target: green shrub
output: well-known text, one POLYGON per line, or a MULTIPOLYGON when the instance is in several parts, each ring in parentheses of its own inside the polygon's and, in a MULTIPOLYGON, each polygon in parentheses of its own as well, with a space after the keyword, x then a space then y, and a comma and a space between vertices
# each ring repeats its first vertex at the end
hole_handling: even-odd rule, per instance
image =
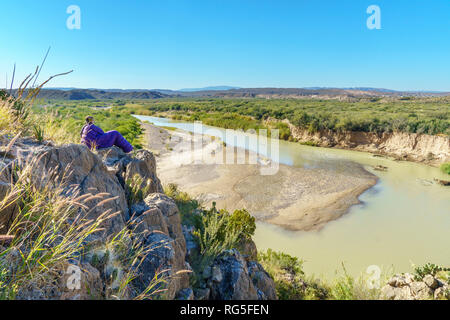
POLYGON ((40 126, 36 125, 34 125, 33 128, 34 137, 37 141, 41 143, 44 139, 44 128, 40 126))
POLYGON ((296 276, 304 276, 303 267, 303 260, 296 257, 291 256, 285 253, 273 251, 272 249, 269 249, 265 252, 260 252, 258 255, 258 259, 260 262, 268 267, 269 273, 272 271, 273 272, 283 271, 288 272, 296 276))
POLYGON ((144 200, 144 196, 148 194, 151 186, 151 180, 147 180, 145 183, 144 180, 140 175, 136 174, 131 178, 126 181, 127 189, 127 200, 129 205, 140 202, 140 201, 144 200))
POLYGON ((276 252, 270 249, 265 252, 258 252, 258 260, 264 268, 271 276, 274 280, 278 298, 282 300, 301 300, 308 299, 312 300, 325 299, 329 296, 328 289, 318 281, 313 279, 306 280, 303 268, 303 261, 297 258, 281 252, 276 252))
POLYGON ((281 252, 276 252, 270 249, 265 252, 258 252, 258 260, 264 268, 271 276, 274 280, 278 299, 283 300, 302 300, 304 297, 304 283, 302 279, 304 275, 303 269, 303 261, 297 258, 281 252))
MULTIPOLYGON (((351 102, 346 101, 313 99, 286 99, 232 98, 228 99, 218 98, 203 98, 195 99, 189 98, 161 99, 137 103, 131 103, 119 109, 144 115, 151 113, 168 115, 174 119, 188 121, 202 120, 205 124, 226 128, 247 130, 251 129, 266 128, 265 120, 270 117, 280 120, 288 119, 294 125, 312 132, 320 130, 345 131, 358 131, 379 133, 395 131, 450 135, 450 106, 448 97, 429 97, 427 98, 413 98, 409 100, 393 99, 388 100, 361 98, 351 102)), ((287 127, 280 125, 280 139, 289 140, 289 132, 287 127)))
POLYGON ((227 229, 230 230, 237 230, 242 238, 251 239, 255 232, 256 228, 255 219, 247 210, 244 209, 240 210, 235 210, 229 217, 227 229))
POLYGON ((231 220, 230 215, 227 211, 223 210, 218 211, 214 206, 209 210, 203 212, 200 228, 195 231, 194 234, 199 245, 201 258, 199 262, 199 266, 198 270, 201 270, 208 265, 212 263, 215 258, 221 253, 226 250, 236 248, 244 229, 237 228, 234 224, 230 223, 231 220))
POLYGON ((423 266, 419 266, 414 268, 414 277, 416 281, 421 281, 426 275, 430 275, 435 276, 440 272, 450 272, 450 268, 447 268, 433 264, 429 263, 428 263, 423 266))
POLYGON ((381 294, 380 288, 374 286, 373 288, 369 287, 368 278, 361 276, 355 279, 355 278, 348 274, 348 273, 343 263, 342 265, 343 273, 335 279, 333 283, 330 288, 330 298, 336 300, 376 300, 380 298, 381 294))
POLYGON ((201 227, 202 221, 201 214, 203 210, 201 203, 197 200, 192 198, 185 192, 180 191, 176 184, 171 183, 163 187, 166 195, 172 198, 176 203, 181 215, 182 220, 182 224, 186 225, 193 226, 197 229, 201 227))
POLYGON ((450 162, 449 162, 442 164, 440 167, 441 171, 450 175, 450 162))

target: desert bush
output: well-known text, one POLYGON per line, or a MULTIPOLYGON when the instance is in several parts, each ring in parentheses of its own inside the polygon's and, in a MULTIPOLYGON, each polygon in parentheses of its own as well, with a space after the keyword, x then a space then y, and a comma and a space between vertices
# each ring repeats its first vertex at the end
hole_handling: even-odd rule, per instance
POLYGON ((294 257, 282 252, 276 252, 270 249, 265 252, 258 252, 258 260, 274 280, 278 298, 282 300, 307 300, 326 299, 329 294, 327 288, 317 280, 310 278, 306 280, 303 268, 303 260, 296 257, 294 257))
MULTIPOLYGON (((450 268, 447 268, 430 263, 428 263, 422 266, 418 266, 414 267, 414 277, 416 281, 422 281, 423 279, 426 275, 430 275, 435 276, 440 273, 447 273, 447 279, 450 274, 450 268)), ((441 274, 444 276, 446 275, 441 274)))
POLYGON ((127 199, 128 203, 130 206, 135 203, 137 203, 144 200, 144 195, 148 194, 151 187, 151 181, 150 179, 144 182, 144 180, 139 174, 135 174, 134 176, 126 181, 127 191, 127 199))
POLYGON ((164 186, 164 190, 165 194, 173 199, 176 203, 181 215, 182 220, 182 224, 186 225, 193 226, 197 229, 201 227, 202 221, 202 214, 203 210, 202 205, 198 200, 192 198, 188 193, 180 191, 176 184, 171 183, 164 186))
MULTIPOLYGON (((342 264, 342 273, 338 275, 330 287, 330 298, 334 300, 376 300, 380 298, 381 294, 381 289, 375 286, 370 288, 366 278, 362 276, 355 278, 348 274, 344 264, 342 264)), ((380 280, 380 284, 381 282, 384 280, 380 280)))
POLYGON ((449 162, 442 164, 440 167, 441 171, 450 175, 450 162, 449 162))

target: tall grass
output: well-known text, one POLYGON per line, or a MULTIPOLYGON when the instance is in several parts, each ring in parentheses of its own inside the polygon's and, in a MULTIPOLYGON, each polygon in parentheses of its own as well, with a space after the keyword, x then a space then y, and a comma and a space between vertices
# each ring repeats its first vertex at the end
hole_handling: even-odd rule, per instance
POLYGON ((127 191, 127 200, 130 207, 133 203, 137 203, 143 200, 144 200, 144 196, 148 194, 150 190, 151 186, 151 181, 149 178, 146 182, 139 174, 135 174, 134 176, 126 181, 127 191))
POLYGON ((139 274, 139 267, 145 257, 161 244, 145 245, 129 226, 99 246, 91 247, 91 240, 97 238, 99 232, 104 231, 103 226, 106 221, 118 214, 107 210, 95 219, 90 216, 92 212, 106 203, 115 199, 104 193, 79 195, 76 188, 66 185, 70 173, 68 169, 59 175, 56 170, 37 176, 36 172, 42 172, 40 165, 42 156, 31 158, 25 163, 14 166, 12 172, 14 181, 5 197, 0 203, 0 214, 15 205, 18 209, 7 229, 7 235, 14 237, 9 246, 0 250, 0 299, 13 299, 19 296, 27 296, 27 291, 31 288, 43 288, 58 282, 65 271, 68 261, 87 261, 101 271, 103 281, 106 287, 105 291, 101 293, 103 299, 151 299, 161 295, 168 280, 164 270, 156 273, 153 279, 143 291, 138 291, 133 283, 139 274), (88 205, 95 199, 100 200, 95 206, 88 205))
POLYGON ((303 260, 294 257, 282 252, 277 252, 270 249, 258 253, 258 260, 274 280, 278 298, 282 300, 312 300, 325 299, 329 297, 329 289, 317 280, 313 279, 306 279, 303 269, 303 260))
POLYGON ((87 207, 87 202, 95 198, 105 197, 105 195, 97 195, 87 194, 80 196, 75 189, 67 189, 66 180, 67 172, 59 176, 55 171, 37 176, 35 172, 40 172, 40 158, 34 157, 22 166, 13 167, 14 182, 4 199, 0 203, 0 212, 4 212, 8 208, 16 206, 18 210, 11 223, 7 227, 7 234, 14 237, 10 246, 0 253, 0 273, 2 277, 1 282, 14 289, 0 293, 5 298, 14 298, 16 294, 32 285, 39 288, 55 280, 56 275, 60 273, 66 262, 71 259, 79 259, 83 254, 87 238, 101 230, 101 225, 117 213, 106 212, 95 219, 88 219, 89 214, 96 209, 87 207))

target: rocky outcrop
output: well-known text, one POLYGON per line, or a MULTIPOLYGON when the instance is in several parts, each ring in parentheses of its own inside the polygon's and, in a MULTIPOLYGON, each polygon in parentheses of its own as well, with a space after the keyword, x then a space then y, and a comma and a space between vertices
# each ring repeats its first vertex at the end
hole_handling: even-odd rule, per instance
POLYGON ((431 275, 425 275, 421 281, 416 281, 413 275, 406 273, 407 274, 396 275, 390 279, 386 285, 381 290, 381 298, 391 300, 416 300, 439 299, 450 299, 450 284, 431 275))
POLYGON ((238 250, 234 249, 223 252, 217 257, 211 266, 206 267, 202 274, 203 282, 201 286, 195 290, 196 298, 200 300, 273 300, 277 299, 274 281, 270 276, 257 261, 248 261, 242 256, 238 250))
POLYGON ((144 189, 148 192, 142 196, 146 197, 149 194, 157 192, 162 193, 163 189, 159 179, 156 174, 156 161, 154 155, 150 152, 146 150, 137 150, 132 158, 127 155, 120 149, 115 147, 105 149, 97 150, 98 155, 100 156, 108 168, 108 170, 114 173, 122 184, 125 185, 127 181, 132 180, 135 175, 138 175, 142 181, 140 185, 140 189, 144 189))
MULTIPOLYGON (((151 152, 142 149, 130 155, 115 147, 93 152, 84 146, 73 144, 54 146, 50 143, 42 144, 30 139, 19 139, 6 150, 6 146, 12 140, 1 136, 3 157, 0 163, 0 202, 9 193, 16 178, 12 168, 33 164, 31 178, 33 185, 46 187, 63 186, 64 195, 85 196, 89 219, 95 219, 107 213, 114 214, 113 218, 104 220, 101 233, 86 239, 85 247, 90 249, 83 254, 72 257, 57 267, 51 275, 57 280, 43 283, 31 281, 28 286, 20 289, 18 299, 102 299, 119 286, 119 280, 132 271, 131 289, 121 293, 120 299, 131 299, 143 292, 156 276, 164 278, 164 292, 161 297, 168 299, 276 299, 275 285, 272 279, 258 262, 256 246, 250 239, 241 241, 236 249, 223 252, 202 272, 202 284, 195 289, 191 288, 189 275, 193 272, 188 261, 199 256, 198 244, 192 236, 193 228, 181 225, 181 217, 176 203, 164 194, 160 181, 157 176, 155 158, 151 152), (137 263, 126 269, 121 260, 122 254, 133 250, 132 243, 137 243, 146 250, 137 263), (113 246, 107 244, 109 240, 124 230, 130 230, 130 237, 121 242, 121 253, 116 252, 113 246), (78 270, 80 287, 71 290, 69 284, 73 274, 67 270, 78 270), (132 196, 135 191, 140 191, 140 197, 132 196), (137 186, 129 185, 138 182, 137 186)), ((19 210, 19 205, 13 205, 0 211, 0 222, 3 226, 0 235, 6 233, 12 220, 19 210)), ((6 256, 12 269, 20 261, 18 253, 12 247, 6 256)), ((2 241, 1 246, 8 245, 2 241)))
POLYGON ((185 259, 186 253, 186 244, 181 227, 181 221, 179 212, 175 202, 164 194, 159 193, 155 193, 147 196, 144 201, 132 206, 132 223, 136 235, 141 235, 146 244, 151 247, 151 251, 142 262, 139 267, 139 271, 140 277, 136 280, 141 291, 145 289, 145 285, 153 278, 158 271, 165 271, 162 273, 171 279, 165 294, 168 299, 173 299, 179 291, 189 287, 189 280, 188 273, 190 268, 186 263, 185 259))
MULTIPOLYGON (((287 120, 282 121, 288 125, 292 135, 297 141, 302 142, 313 143, 323 147, 334 147, 382 154, 409 161, 422 162, 433 165, 438 165, 442 163, 450 161, 450 137, 443 135, 433 135, 399 132, 385 132, 380 134, 369 132, 335 132, 328 130, 323 130, 312 133, 307 130, 295 126, 287 120)), ((269 121, 278 121, 273 119, 269 119, 269 121)))
MULTIPOLYGON (((85 146, 73 144, 54 146, 50 143, 42 144, 30 139, 19 139, 7 148, 12 139, 3 136, 1 149, 2 157, 0 164, 0 202, 7 195, 15 178, 11 173, 14 166, 22 167, 33 162, 32 184, 49 186, 56 181, 64 186, 64 193, 80 196, 86 195, 90 200, 85 203, 90 209, 88 218, 95 219, 106 213, 116 214, 102 225, 104 231, 87 240, 86 244, 93 252, 71 260, 69 264, 81 269, 81 288, 67 291, 65 270, 69 265, 61 265, 60 282, 45 287, 37 283, 30 283, 30 287, 21 289, 18 299, 92 299, 104 297, 108 286, 104 280, 124 271, 117 267, 122 261, 112 261, 117 258, 103 247, 106 241, 126 228, 133 229, 133 241, 137 241, 150 250, 136 267, 138 277, 132 282, 137 292, 146 288, 156 273, 165 277, 167 283, 164 298, 173 299, 179 291, 189 288, 189 280, 185 270, 186 245, 181 227, 180 216, 176 204, 164 194, 161 184, 156 174, 155 158, 150 151, 140 150, 131 155, 126 154, 114 147, 93 153, 85 146), (137 175, 143 185, 137 187, 145 190, 144 199, 141 203, 130 203, 128 195, 130 191, 126 181, 137 175), (99 257, 106 260, 98 264, 99 257)), ((0 212, 1 234, 6 232, 15 210, 12 206, 0 212)), ((134 292, 122 298, 133 298, 134 292)))

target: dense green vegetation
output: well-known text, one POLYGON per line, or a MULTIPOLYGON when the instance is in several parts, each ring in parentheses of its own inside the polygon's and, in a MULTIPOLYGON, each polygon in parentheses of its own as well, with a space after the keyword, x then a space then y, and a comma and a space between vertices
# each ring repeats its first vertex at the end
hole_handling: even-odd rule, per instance
POLYGON ((313 279, 305 280, 305 275, 303 269, 303 261, 297 258, 281 252, 276 252, 270 249, 265 252, 258 252, 258 261, 263 265, 264 269, 269 273, 274 280, 278 298, 284 300, 326 299, 330 297, 329 293, 329 289, 318 281, 313 279))
POLYGON ((208 210, 204 209, 198 201, 193 199, 186 193, 178 190, 178 187, 174 184, 169 184, 165 189, 165 193, 175 200, 182 216, 182 220, 184 224, 194 227, 194 236, 199 245, 200 250, 198 259, 191 264, 199 275, 204 268, 211 264, 218 255, 224 251, 235 248, 238 249, 241 241, 250 240, 256 230, 255 219, 245 210, 236 210, 231 213, 223 209, 219 210, 214 206, 208 210))
POLYGON ((450 175, 450 162, 449 162, 442 164, 440 167, 441 171, 450 175))
POLYGON ((292 124, 312 132, 324 129, 340 131, 389 132, 396 131, 432 134, 450 134, 450 100, 447 96, 442 98, 378 99, 369 100, 365 99, 355 102, 347 102, 336 100, 306 99, 233 99, 212 98, 208 99, 162 99, 146 101, 129 101, 118 108, 135 114, 150 115, 169 113, 176 119, 193 121, 200 120, 206 124, 235 129, 238 128, 245 129, 265 127, 264 121, 270 117, 280 120, 289 119, 292 124))
POLYGON ((79 102, 75 104, 69 103, 61 102, 48 105, 37 104, 33 109, 34 114, 39 118, 45 120, 40 122, 40 126, 44 136, 44 138, 53 140, 57 142, 61 141, 80 142, 80 131, 85 122, 85 118, 88 114, 93 116, 97 125, 101 127, 106 132, 112 130, 117 130, 136 148, 142 148, 142 143, 141 139, 143 131, 138 120, 133 117, 126 111, 120 111, 114 107, 106 109, 104 103, 84 102, 79 102))

